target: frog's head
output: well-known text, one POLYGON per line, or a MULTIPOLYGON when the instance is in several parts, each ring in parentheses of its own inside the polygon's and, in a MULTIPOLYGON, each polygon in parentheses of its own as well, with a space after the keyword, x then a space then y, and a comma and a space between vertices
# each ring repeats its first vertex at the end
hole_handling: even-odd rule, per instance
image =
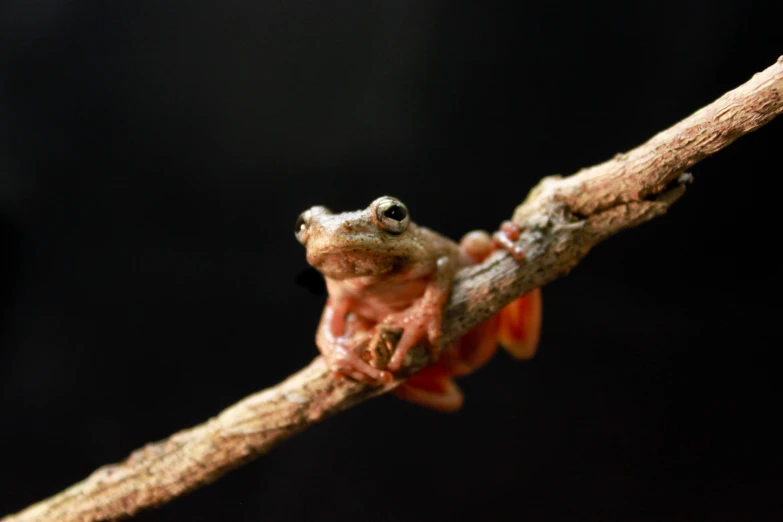
POLYGON ((396 198, 385 196, 374 200, 366 209, 352 212, 334 213, 322 206, 315 206, 302 213, 296 221, 295 234, 307 251, 307 262, 331 279, 345 279, 353 277, 380 275, 401 269, 411 261, 426 255, 424 247, 417 239, 413 231, 416 226, 410 220, 406 206, 396 198))

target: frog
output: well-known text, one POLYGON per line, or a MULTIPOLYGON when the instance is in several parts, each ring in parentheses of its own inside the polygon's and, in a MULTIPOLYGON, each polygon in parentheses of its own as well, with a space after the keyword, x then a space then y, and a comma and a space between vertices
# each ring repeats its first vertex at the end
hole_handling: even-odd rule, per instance
POLYGON ((475 327, 457 341, 440 350, 443 316, 456 272, 460 269, 482 262, 498 249, 506 250, 516 260, 524 260, 524 252, 516 242, 520 235, 520 226, 507 220, 494 235, 483 231, 468 232, 459 243, 411 221, 407 206, 394 196, 381 196, 363 210, 335 213, 324 206, 313 206, 299 215, 295 225, 295 237, 305 247, 307 262, 324 276, 328 296, 316 333, 316 344, 329 369, 335 376, 375 385, 390 384, 405 366, 406 356, 414 346, 423 345, 429 350, 431 364, 409 377, 392 391, 395 395, 410 402, 441 411, 457 411, 463 406, 464 398, 454 379, 471 373, 483 365, 493 356, 499 344, 517 359, 529 359, 535 354, 539 341, 542 315, 541 290, 535 289, 507 304, 497 314, 475 327), (384 368, 371 364, 362 355, 379 328, 401 332, 393 352, 384 368))

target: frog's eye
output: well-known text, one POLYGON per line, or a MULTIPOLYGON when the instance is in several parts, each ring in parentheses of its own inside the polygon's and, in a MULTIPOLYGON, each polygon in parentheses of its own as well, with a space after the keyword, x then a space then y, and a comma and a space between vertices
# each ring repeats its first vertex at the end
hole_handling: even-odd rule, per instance
POLYGON ((390 197, 386 197, 379 200, 376 207, 376 216, 379 223, 383 229, 393 234, 401 234, 406 230, 410 221, 408 211, 404 204, 400 201, 390 197))
POLYGON ((304 244, 305 234, 310 216, 310 211, 308 210, 299 215, 296 221, 294 229, 295 235, 300 242, 304 244))
POLYGON ((309 230, 312 226, 318 227, 319 220, 325 216, 331 215, 332 213, 327 207, 321 206, 314 206, 300 214, 295 223, 294 232, 296 237, 301 244, 306 245, 307 240, 310 233, 309 230))

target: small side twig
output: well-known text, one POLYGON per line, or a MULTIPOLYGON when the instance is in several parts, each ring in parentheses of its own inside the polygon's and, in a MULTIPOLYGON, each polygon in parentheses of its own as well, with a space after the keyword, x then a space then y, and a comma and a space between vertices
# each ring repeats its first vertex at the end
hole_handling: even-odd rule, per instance
MULTIPOLYGON (((444 343, 456 339, 516 297, 567 273, 595 244, 625 228, 632 227, 662 214, 684 193, 683 173, 698 161, 722 149, 741 136, 758 129, 783 111, 783 56, 777 62, 742 85, 629 152, 565 178, 554 176, 543 179, 516 210, 512 219, 525 229, 520 241, 528 257, 520 264, 499 251, 484 263, 462 270, 456 278, 443 325, 444 343)), ((1 519, 6 522, 66 522, 112 520, 161 504, 211 482, 228 471, 272 449, 277 444, 329 416, 390 389, 399 383, 377 388, 347 381, 335 381, 320 357, 278 385, 245 398, 203 424, 179 432, 162 441, 146 445, 123 462, 101 468, 81 482, 14 515, 1 519)), ((420 365, 422 360, 415 360, 410 366, 420 365)))

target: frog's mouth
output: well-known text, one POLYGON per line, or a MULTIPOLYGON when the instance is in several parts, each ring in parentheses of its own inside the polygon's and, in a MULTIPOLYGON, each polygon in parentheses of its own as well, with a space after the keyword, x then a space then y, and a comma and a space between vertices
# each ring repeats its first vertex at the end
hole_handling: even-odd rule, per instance
POLYGON ((322 253, 317 256, 308 256, 309 263, 327 277, 339 280, 357 277, 376 276, 385 274, 394 270, 399 264, 399 257, 357 250, 328 253, 322 253))

